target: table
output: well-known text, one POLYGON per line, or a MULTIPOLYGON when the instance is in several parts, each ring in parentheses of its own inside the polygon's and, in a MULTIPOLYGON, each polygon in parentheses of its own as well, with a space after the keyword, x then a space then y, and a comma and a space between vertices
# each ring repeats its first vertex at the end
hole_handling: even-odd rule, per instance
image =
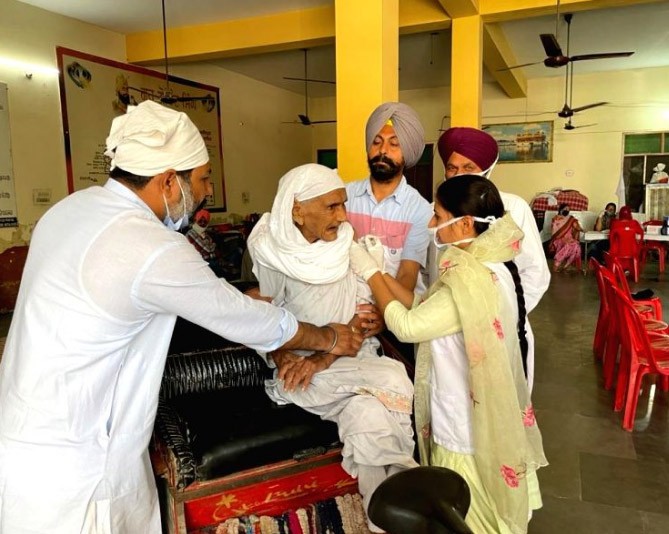
MULTIPOLYGON (((584 245, 584 252, 583 269, 587 273, 588 249, 589 243, 606 239, 608 239, 610 232, 608 231, 600 232, 602 231, 587 231, 585 232, 581 232, 580 236, 580 240, 584 245)), ((669 235, 665 235, 657 233, 644 233, 644 241, 650 241, 669 242, 669 235)))

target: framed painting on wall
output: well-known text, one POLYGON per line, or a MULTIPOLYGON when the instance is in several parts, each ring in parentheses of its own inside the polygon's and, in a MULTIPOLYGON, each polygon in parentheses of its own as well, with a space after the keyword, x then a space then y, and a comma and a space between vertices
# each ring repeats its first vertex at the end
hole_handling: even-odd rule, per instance
POLYGON ((126 111, 128 105, 135 105, 148 99, 160 102, 161 98, 169 94, 187 99, 163 105, 187 114, 200 131, 207 147, 212 168, 211 179, 215 195, 207 201, 207 209, 213 212, 226 211, 226 200, 222 158, 219 88, 169 75, 169 91, 164 73, 103 58, 57 46, 57 59, 60 72, 60 92, 64 132, 68 187, 70 193, 94 185, 105 185, 109 171, 109 159, 104 155, 106 138, 109 132, 112 120, 126 111))
POLYGON ((484 125, 483 129, 497 141, 499 149, 499 163, 551 162, 553 146, 553 120, 544 122, 510 123, 484 125))

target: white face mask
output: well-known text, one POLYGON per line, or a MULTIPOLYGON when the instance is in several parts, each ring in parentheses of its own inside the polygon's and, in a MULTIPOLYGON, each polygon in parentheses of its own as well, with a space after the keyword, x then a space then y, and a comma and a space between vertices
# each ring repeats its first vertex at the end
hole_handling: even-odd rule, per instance
MULTIPOLYGON (((463 172, 455 175, 450 178, 457 176, 463 175, 482 176, 480 177, 488 178, 494 168, 495 167, 499 157, 498 155, 495 160, 488 169, 485 170, 480 172, 463 172)), ((449 178, 444 177, 444 180, 447 180, 449 178)))
POLYGON ((185 194, 180 180, 177 175, 177 182, 181 191, 182 195, 183 210, 183 214, 176 222, 171 218, 170 213, 169 207, 164 194, 163 193, 163 198, 165 205, 167 214, 163 222, 167 228, 171 230, 178 231, 188 226, 189 219, 187 211, 185 194))
MULTIPOLYGON (((474 241, 475 237, 467 238, 448 243, 442 243, 439 241, 438 232, 441 229, 451 225, 463 218, 465 216, 460 216, 449 220, 435 227, 430 229, 434 233, 433 237, 433 241, 437 249, 442 249, 448 246, 453 246, 474 241)), ((488 216, 484 218, 478 217, 472 217, 474 221, 483 223, 492 224, 498 219, 493 216, 488 216)))

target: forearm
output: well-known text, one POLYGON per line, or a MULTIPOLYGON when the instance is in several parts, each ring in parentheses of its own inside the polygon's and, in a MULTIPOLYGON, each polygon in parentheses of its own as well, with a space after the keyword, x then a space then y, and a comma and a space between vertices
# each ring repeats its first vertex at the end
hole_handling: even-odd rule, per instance
POLYGON ((333 349, 337 341, 337 334, 331 326, 318 327, 310 323, 303 322, 299 322, 296 335, 279 348, 283 350, 297 349, 312 350, 319 352, 328 352, 333 349))

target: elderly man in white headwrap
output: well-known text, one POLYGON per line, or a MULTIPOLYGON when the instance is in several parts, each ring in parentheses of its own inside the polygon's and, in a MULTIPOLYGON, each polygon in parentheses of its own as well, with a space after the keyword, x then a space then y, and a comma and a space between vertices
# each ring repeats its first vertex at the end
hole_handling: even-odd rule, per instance
POLYGON ((76 533, 159 534, 161 530, 157 493, 147 451, 155 416, 162 373, 177 314, 230 339, 267 352, 282 347, 330 350, 340 354, 355 354, 363 341, 345 324, 322 328, 299 322, 287 310, 244 296, 223 280, 217 278, 185 236, 170 229, 183 227, 195 208, 211 190, 208 152, 197 128, 186 115, 147 100, 114 120, 106 145, 112 161, 111 177, 104 187, 92 187, 76 192, 53 206, 36 224, 0 369, 0 532, 16 534, 32 533, 69 534, 76 533))
MULTIPOLYGON (((293 169, 281 179, 271 213, 264 214, 250 235, 248 244, 261 293, 295 314, 299 319, 323 325, 333 322, 350 323, 352 331, 361 327, 356 314, 357 281, 349 266, 349 250, 354 232, 346 220, 346 192, 344 184, 335 171, 316 164, 308 164, 293 169)), ((276 364, 275 378, 266 383, 267 394, 278 403, 294 403, 323 418, 337 423, 343 447, 343 468, 356 478, 366 508, 374 490, 388 476, 399 470, 417 465, 413 459, 414 444, 410 416, 414 389, 402 363, 377 354, 379 343, 374 337, 367 337, 355 358, 323 354, 274 352, 267 362, 276 364)), ((369 525, 374 532, 381 532, 373 524, 369 525)))
POLYGON ((422 294, 426 288, 420 270, 425 267, 427 250, 430 238, 427 228, 428 223, 432 216, 432 210, 428 202, 405 180, 404 169, 414 167, 421 157, 424 149, 424 131, 417 113, 405 103, 389 102, 381 105, 374 110, 367 122, 365 136, 370 176, 365 179, 347 184, 348 201, 346 205, 349 219, 358 237, 373 235, 379 238, 385 250, 385 269, 409 290, 422 294))

